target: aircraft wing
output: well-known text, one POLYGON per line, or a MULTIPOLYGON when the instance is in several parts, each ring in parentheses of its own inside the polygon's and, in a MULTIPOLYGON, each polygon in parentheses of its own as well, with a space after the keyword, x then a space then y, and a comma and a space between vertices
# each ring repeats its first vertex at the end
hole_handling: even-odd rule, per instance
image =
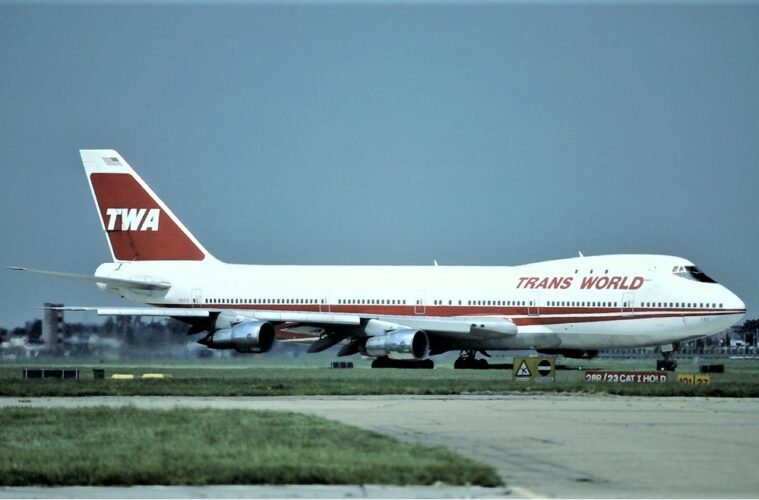
POLYGON ((388 322, 393 326, 410 328, 434 332, 450 338, 475 338, 484 340, 516 335, 518 329, 516 324, 507 317, 499 316, 466 316, 444 317, 418 316, 377 317, 378 321, 388 322))
POLYGON ((255 310, 240 310, 199 308, 83 307, 64 307, 59 309, 74 311, 96 311, 98 315, 154 316, 171 317, 192 324, 189 334, 206 331, 213 335, 216 330, 216 318, 222 314, 232 317, 224 319, 232 325, 249 321, 259 321, 271 323, 276 329, 276 339, 281 342, 310 344, 309 353, 320 352, 345 341, 337 356, 349 355, 360 351, 360 347, 369 337, 381 338, 396 331, 423 330, 429 339, 437 344, 455 348, 477 342, 497 341, 517 335, 518 326, 507 317, 489 316, 434 317, 424 316, 380 316, 322 312, 255 310))
POLYGON ((423 330, 451 338, 490 339, 516 335, 518 328, 509 318, 498 316, 468 316, 446 317, 414 316, 383 316, 320 312, 278 311, 264 310, 238 310, 201 308, 119 307, 96 307, 64 306, 57 309, 69 311, 95 311, 98 315, 119 316, 189 317, 203 318, 214 317, 223 312, 239 316, 240 321, 247 319, 255 319, 279 324, 288 323, 294 326, 323 327, 327 329, 337 326, 347 326, 360 327, 372 335, 380 335, 398 328, 407 328, 423 330))
POLYGON ((238 315, 241 320, 248 319, 256 319, 278 323, 295 323, 309 325, 361 325, 361 316, 333 313, 278 311, 244 311, 223 309, 189 308, 174 307, 170 308, 150 307, 102 307, 80 306, 54 306, 50 309, 69 311, 93 311, 102 316, 142 316, 165 317, 210 317, 215 316, 222 312, 238 315))
POLYGON ((181 308, 163 308, 153 307, 149 308, 129 307, 100 307, 78 306, 53 306, 49 309, 65 311, 72 311, 76 312, 89 311, 95 312, 101 316, 142 316, 165 317, 188 317, 207 318, 211 316, 212 312, 207 309, 181 308))

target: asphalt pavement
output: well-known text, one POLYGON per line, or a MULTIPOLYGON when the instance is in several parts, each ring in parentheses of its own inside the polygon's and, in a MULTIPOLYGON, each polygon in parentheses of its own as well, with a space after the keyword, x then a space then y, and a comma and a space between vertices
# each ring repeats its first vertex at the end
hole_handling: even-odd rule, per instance
POLYGON ((54 407, 109 406, 132 405, 143 408, 202 407, 282 410, 314 414, 365 429, 381 432, 404 440, 446 446, 467 456, 494 465, 509 486, 505 489, 418 488, 406 490, 372 486, 338 487, 325 493, 319 486, 293 486, 288 493, 278 486, 264 492, 237 485, 230 490, 169 490, 164 488, 140 494, 138 489, 110 489, 105 493, 87 494, 88 489, 0 489, 0 496, 114 497, 133 496, 172 496, 369 497, 425 497, 428 490, 436 497, 593 497, 702 498, 725 497, 756 497, 759 492, 756 464, 759 457, 759 399, 693 398, 653 398, 598 395, 539 395, 405 396, 342 396, 226 398, 166 397, 0 398, 0 407, 12 405, 54 407))

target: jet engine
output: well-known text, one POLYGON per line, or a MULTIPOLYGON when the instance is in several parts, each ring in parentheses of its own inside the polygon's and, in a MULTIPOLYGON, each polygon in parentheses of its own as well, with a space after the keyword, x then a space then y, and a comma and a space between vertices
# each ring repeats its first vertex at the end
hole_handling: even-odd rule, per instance
POLYGON ((410 359, 423 360, 429 355, 429 340, 427 334, 423 331, 404 328, 391 331, 384 335, 373 336, 367 339, 364 350, 366 355, 376 357, 386 356, 392 359, 410 359))
POLYGON ((210 348, 217 349, 234 349, 242 353, 263 353, 269 351, 273 344, 275 337, 274 327, 270 323, 252 319, 238 323, 233 326, 215 331, 213 334, 199 342, 210 348))

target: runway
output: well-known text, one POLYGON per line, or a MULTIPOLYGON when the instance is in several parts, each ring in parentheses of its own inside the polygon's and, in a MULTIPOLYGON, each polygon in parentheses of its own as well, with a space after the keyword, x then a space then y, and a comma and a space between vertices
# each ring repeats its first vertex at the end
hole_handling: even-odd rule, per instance
MULTIPOLYGON (((150 397, 39 398, 35 399, 0 398, 0 406, 27 405, 48 407, 115 406, 128 404, 144 408, 199 407, 283 410, 313 414, 411 441, 447 446, 467 456, 494 465, 508 484, 510 497, 755 497, 759 488, 755 467, 759 454, 759 399, 681 398, 652 398, 599 395, 541 395, 423 397, 419 396, 280 397, 239 398, 150 397)), ((489 496, 481 492, 471 496, 489 496)))

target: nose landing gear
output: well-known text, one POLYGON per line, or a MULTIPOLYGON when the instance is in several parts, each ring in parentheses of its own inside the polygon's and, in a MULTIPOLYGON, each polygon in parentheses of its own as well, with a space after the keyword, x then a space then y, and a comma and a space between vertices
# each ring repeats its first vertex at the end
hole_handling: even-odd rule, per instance
POLYGON ((663 359, 657 360, 657 371, 675 371, 677 366, 677 360, 673 359, 673 355, 675 350, 677 346, 672 344, 668 344, 661 347, 661 353, 663 359))

